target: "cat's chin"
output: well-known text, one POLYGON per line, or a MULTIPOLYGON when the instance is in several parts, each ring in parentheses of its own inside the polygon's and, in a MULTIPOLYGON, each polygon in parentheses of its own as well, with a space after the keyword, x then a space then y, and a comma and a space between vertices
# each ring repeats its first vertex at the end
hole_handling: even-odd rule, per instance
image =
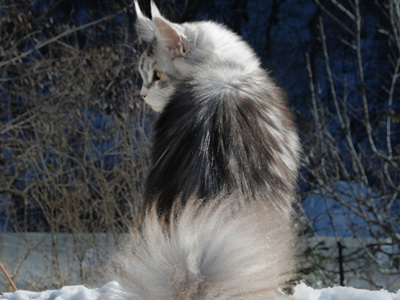
POLYGON ((150 106, 154 112, 161 113, 163 111, 164 107, 158 107, 150 106))
POLYGON ((165 106, 164 104, 160 104, 152 103, 146 99, 145 100, 146 104, 151 107, 152 110, 156 112, 160 113, 164 110, 165 106))

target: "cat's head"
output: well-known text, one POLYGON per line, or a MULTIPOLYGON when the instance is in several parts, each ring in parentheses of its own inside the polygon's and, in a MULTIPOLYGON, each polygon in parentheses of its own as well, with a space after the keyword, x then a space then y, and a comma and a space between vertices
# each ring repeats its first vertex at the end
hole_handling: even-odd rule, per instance
POLYGON ((136 0, 135 7, 137 16, 136 25, 136 30, 139 38, 146 47, 140 59, 138 66, 143 82, 140 94, 149 105, 156 111, 162 111, 172 94, 174 93, 176 85, 182 80, 187 77, 191 70, 194 63, 193 54, 193 49, 196 44, 196 27, 186 26, 170 22, 161 15, 155 3, 151 0, 151 10, 152 18, 150 19, 143 15, 136 0))
POLYGON ((146 47, 139 62, 139 70, 143 80, 143 86, 141 90, 141 94, 145 101, 156 111, 162 111, 180 83, 192 77, 206 73, 221 61, 227 62, 232 61, 243 66, 247 73, 251 74, 259 69, 259 61, 251 48, 238 36, 224 26, 211 21, 189 22, 179 24, 171 22, 161 15, 155 3, 151 0, 151 12, 152 18, 150 19, 143 14, 136 0, 134 1, 137 16, 136 23, 136 30, 139 38, 146 47))

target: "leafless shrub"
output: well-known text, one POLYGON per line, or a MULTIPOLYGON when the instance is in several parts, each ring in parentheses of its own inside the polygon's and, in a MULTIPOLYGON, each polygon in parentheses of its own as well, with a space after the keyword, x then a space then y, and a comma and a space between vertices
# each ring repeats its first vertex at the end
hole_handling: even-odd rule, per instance
MULTIPOLYGON (((3 229, 10 229, 15 232, 43 231, 48 232, 54 237, 62 231, 72 234, 74 249, 70 249, 72 257, 82 265, 89 244, 95 244, 98 239, 94 236, 86 237, 83 233, 109 233, 117 242, 119 233, 126 232, 133 222, 137 221, 141 204, 142 184, 147 167, 148 125, 151 115, 136 95, 137 77, 135 70, 136 56, 134 36, 131 28, 134 15, 129 4, 118 1, 104 1, 102 9, 103 15, 99 17, 91 16, 94 21, 81 25, 73 17, 74 3, 65 11, 65 15, 56 20, 53 16, 57 5, 66 4, 61 1, 47 7, 36 7, 32 1, 1 1, 0 9, 0 210, 3 229)), ((72 283, 60 268, 59 248, 61 241, 51 238, 52 254, 49 259, 57 285, 72 283)), ((4 261, 12 274, 18 270, 16 261, 4 261)), ((34 240, 21 257, 21 263, 35 248, 34 240)), ((86 282, 86 276, 81 269, 81 283, 86 282)))
MULTIPOLYGON (((318 22, 320 56, 314 62, 307 53, 309 79, 312 101, 312 128, 306 136, 305 145, 307 152, 306 181, 310 188, 308 200, 314 199, 315 205, 327 209, 323 213, 324 221, 337 242, 343 241, 343 236, 358 238, 358 247, 354 249, 362 259, 364 264, 357 267, 346 265, 347 273, 372 287, 397 288, 384 280, 374 278, 363 270, 368 265, 374 265, 382 278, 398 278, 400 271, 399 259, 400 239, 399 231, 400 225, 399 199, 400 185, 400 147, 398 134, 400 119, 399 95, 400 55, 400 4, 395 0, 362 3, 358 0, 344 1, 315 1, 323 13, 318 22), (376 58, 371 58, 373 44, 368 44, 372 37, 386 40, 387 55, 381 64, 376 58), (326 23, 337 28, 338 36, 328 38, 326 23), (374 10, 375 19, 369 18, 364 12, 367 6, 374 10), (340 226, 340 222, 347 226, 345 235, 340 226), (368 29, 369 41, 365 38, 368 29), (366 236, 373 237, 368 239, 362 239, 366 236)), ((319 277, 323 284, 338 284, 339 268, 336 266, 336 277, 334 282, 326 269, 319 277)), ((321 249, 307 254, 316 258, 317 253, 321 254, 321 249)), ((310 225, 315 231, 318 222, 315 218, 310 225)), ((348 249, 344 249, 345 255, 355 255, 348 249)))

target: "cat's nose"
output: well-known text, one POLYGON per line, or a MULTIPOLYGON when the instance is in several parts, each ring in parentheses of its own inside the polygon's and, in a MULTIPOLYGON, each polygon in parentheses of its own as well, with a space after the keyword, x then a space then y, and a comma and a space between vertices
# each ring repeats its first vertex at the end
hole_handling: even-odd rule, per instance
POLYGON ((143 91, 141 91, 140 94, 144 99, 147 95, 147 92, 143 91))

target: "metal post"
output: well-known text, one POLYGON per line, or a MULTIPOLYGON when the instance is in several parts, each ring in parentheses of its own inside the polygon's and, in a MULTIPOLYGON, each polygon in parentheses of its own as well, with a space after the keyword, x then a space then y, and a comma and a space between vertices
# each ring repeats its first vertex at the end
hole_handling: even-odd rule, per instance
POLYGON ((343 250, 344 246, 342 245, 340 241, 338 242, 337 242, 339 254, 339 266, 340 282, 340 286, 344 286, 344 277, 343 260, 343 250))

